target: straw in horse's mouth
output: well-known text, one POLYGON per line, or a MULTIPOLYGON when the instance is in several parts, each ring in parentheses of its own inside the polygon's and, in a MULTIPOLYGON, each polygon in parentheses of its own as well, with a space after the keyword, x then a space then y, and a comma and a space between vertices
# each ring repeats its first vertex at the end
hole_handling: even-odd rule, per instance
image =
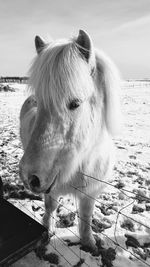
POLYGON ((45 193, 48 194, 54 185, 57 177, 57 174, 56 174, 53 180, 53 181, 49 187, 46 191, 45 193))

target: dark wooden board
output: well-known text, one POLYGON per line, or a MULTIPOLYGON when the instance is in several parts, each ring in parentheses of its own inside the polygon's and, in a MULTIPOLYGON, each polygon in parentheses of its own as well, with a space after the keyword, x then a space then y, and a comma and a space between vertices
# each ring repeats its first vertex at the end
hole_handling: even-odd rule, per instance
POLYGON ((43 239, 47 236, 47 232, 46 228, 14 206, 3 198, 0 198, 0 266, 8 266, 20 258, 28 253, 36 247, 38 241, 42 240, 43 239))

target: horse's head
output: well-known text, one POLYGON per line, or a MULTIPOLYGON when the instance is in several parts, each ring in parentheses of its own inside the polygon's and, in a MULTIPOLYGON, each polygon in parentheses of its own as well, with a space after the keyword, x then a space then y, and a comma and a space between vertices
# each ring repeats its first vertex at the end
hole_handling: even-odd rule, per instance
POLYGON ((119 114, 118 112, 117 93, 119 76, 112 62, 102 53, 101 54, 94 49, 91 39, 85 32, 80 30, 78 37, 68 41, 58 41, 47 44, 39 37, 35 37, 35 42, 37 54, 30 71, 30 75, 29 84, 33 94, 35 95, 37 103, 37 113, 33 129, 23 156, 20 163, 20 175, 26 185, 36 192, 44 192, 48 191, 52 188, 68 182, 74 175, 77 171, 81 170, 89 159, 92 150, 98 147, 99 141, 105 131, 113 132, 116 128, 119 114))

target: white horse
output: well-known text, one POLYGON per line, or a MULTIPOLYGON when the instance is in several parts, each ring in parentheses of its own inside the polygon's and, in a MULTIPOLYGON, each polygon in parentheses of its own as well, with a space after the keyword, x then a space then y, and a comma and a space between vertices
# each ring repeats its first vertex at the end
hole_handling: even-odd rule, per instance
POLYGON ((104 184, 98 180, 108 180, 110 176, 114 161, 113 144, 111 136, 118 131, 120 123, 120 110, 118 92, 120 85, 120 78, 117 70, 115 66, 105 54, 95 49, 90 38, 86 32, 80 30, 77 38, 67 40, 63 40, 47 43, 38 36, 35 39, 35 43, 37 54, 30 70, 29 86, 32 94, 24 103, 20 114, 20 128, 21 138, 24 149, 24 154, 20 162, 20 176, 26 186, 36 193, 44 193, 45 199, 45 214, 43 218, 44 225, 48 228, 50 224, 49 219, 52 212, 56 209, 57 203, 57 198, 61 195, 70 193, 78 197, 79 201, 79 215, 80 219, 79 230, 81 240, 81 244, 86 246, 95 251, 96 249, 96 242, 92 234, 91 226, 91 222, 94 205, 94 200, 102 191, 104 184), (87 176, 85 174, 96 177, 97 181, 87 176))

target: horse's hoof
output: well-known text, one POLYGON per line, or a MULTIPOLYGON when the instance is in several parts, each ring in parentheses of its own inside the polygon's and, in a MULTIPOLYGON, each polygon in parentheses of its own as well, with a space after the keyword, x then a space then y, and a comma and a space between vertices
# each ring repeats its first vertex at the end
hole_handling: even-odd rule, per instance
POLYGON ((41 242, 40 244, 38 244, 35 250, 34 250, 36 255, 39 259, 43 259, 43 255, 45 255, 47 249, 45 244, 44 246, 41 242))
POLYGON ((103 245, 103 241, 96 235, 94 235, 93 238, 85 241, 81 240, 81 249, 87 252, 89 252, 93 255, 91 256, 98 256, 100 254, 100 250, 101 250, 103 245))
POLYGON ((42 238, 37 244, 35 250, 36 255, 41 259, 42 259, 43 255, 43 253, 44 255, 46 251, 46 247, 50 241, 51 236, 50 236, 48 232, 45 232, 42 238))
POLYGON ((93 256, 97 256, 99 251, 97 246, 95 245, 89 246, 91 245, 81 245, 80 249, 86 252, 88 252, 92 254, 93 256))
POLYGON ((98 246, 97 248, 96 242, 94 238, 90 238, 92 239, 81 240, 81 249, 87 252, 89 252, 93 255, 97 255, 98 251, 98 246))

